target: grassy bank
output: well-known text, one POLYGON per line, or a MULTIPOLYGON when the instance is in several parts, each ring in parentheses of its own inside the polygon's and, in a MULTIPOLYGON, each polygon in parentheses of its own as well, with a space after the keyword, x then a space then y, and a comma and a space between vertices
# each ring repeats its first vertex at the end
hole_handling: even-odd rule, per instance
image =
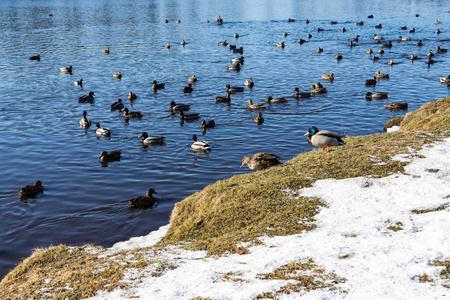
MULTIPOLYGON (((314 216, 324 204, 319 198, 300 197, 295 193, 298 189, 311 186, 316 180, 330 178, 341 179, 362 176, 382 177, 402 171, 405 163, 391 159, 395 154, 412 153, 426 144, 450 135, 450 97, 424 105, 419 111, 408 113, 400 124, 401 132, 346 138, 347 145, 334 149, 328 154, 324 154, 319 150, 303 153, 282 165, 263 171, 233 177, 226 180, 219 181, 188 197, 176 205, 171 216, 170 227, 165 237, 154 249, 138 249, 131 252, 109 253, 103 248, 90 246, 76 247, 59 246, 36 250, 32 255, 21 263, 3 279, 0 285, 0 299, 49 297, 54 299, 69 298, 80 298, 94 295, 97 290, 112 290, 118 287, 127 288, 126 284, 120 281, 127 269, 141 269, 153 263, 162 273, 168 266, 165 261, 144 259, 144 254, 157 251, 163 247, 181 242, 189 249, 206 250, 211 254, 234 253, 246 253, 246 245, 260 242, 257 238, 263 235, 289 235, 316 228, 314 216)), ((261 278, 288 278, 299 266, 304 267, 305 261, 280 268, 275 275, 261 274, 261 278)), ((311 282, 315 279, 303 278, 306 282, 311 282)), ((328 274, 326 278, 333 278, 334 274, 328 274)), ((449 262, 438 262, 444 265, 449 262)))

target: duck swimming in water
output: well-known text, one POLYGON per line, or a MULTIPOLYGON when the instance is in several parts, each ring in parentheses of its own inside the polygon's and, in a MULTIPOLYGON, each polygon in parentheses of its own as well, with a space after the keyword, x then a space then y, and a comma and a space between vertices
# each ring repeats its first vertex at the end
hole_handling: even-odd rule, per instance
POLYGON ((387 99, 388 97, 388 93, 384 92, 376 92, 374 93, 368 92, 365 94, 365 98, 369 100, 375 99, 378 100, 383 99, 387 99))
POLYGON ((107 162, 116 161, 120 160, 122 152, 121 150, 115 150, 113 151, 102 151, 98 159, 101 162, 107 162))
POLYGON ((86 117, 87 113, 88 112, 84 110, 83 112, 83 116, 82 119, 80 119, 79 123, 81 127, 86 128, 90 127, 91 123, 91 121, 86 117))
POLYGON ((172 112, 173 112, 188 111, 190 110, 190 106, 186 104, 178 103, 171 101, 169 105, 170 108, 172 112))
POLYGON ((281 164, 282 163, 278 160, 279 156, 277 155, 264 152, 261 152, 257 153, 252 156, 244 156, 242 160, 241 167, 242 168, 246 163, 250 170, 262 170, 274 166, 281 164))
POLYGON ((165 83, 157 83, 157 82, 155 79, 152 83, 152 89, 155 90, 164 89, 165 87, 165 83))
POLYGON ((193 142, 191 144, 191 148, 194 150, 207 151, 207 152, 211 150, 210 146, 208 142, 202 140, 198 140, 196 135, 194 133, 192 140, 193 138, 193 142))
POLYGON ((90 95, 84 95, 79 97, 79 103, 93 103, 95 101, 94 96, 95 96, 94 92, 91 91, 89 94, 90 95))
POLYGON ((251 98, 247 100, 248 104, 248 108, 251 109, 264 109, 267 107, 263 104, 257 103, 253 103, 251 98))
POLYGON ((345 145, 345 143, 342 139, 343 136, 327 130, 323 130, 319 131, 317 127, 313 126, 308 129, 308 130, 304 135, 308 135, 307 140, 310 145, 321 148, 323 153, 326 147, 328 153, 330 146, 336 146, 345 145))
POLYGON ((111 136, 111 132, 109 128, 103 127, 101 127, 99 122, 97 122, 96 125, 96 134, 99 135, 107 137, 109 137, 111 136))
POLYGON ((131 118, 137 118, 139 119, 143 117, 143 113, 138 111, 129 111, 128 107, 123 110, 123 117, 128 119, 131 118))
POLYGON ((244 88, 239 86, 231 86, 228 84, 226 84, 227 91, 231 93, 232 94, 239 92, 244 92, 244 88))
POLYGON ((23 187, 19 190, 19 194, 21 198, 34 197, 39 193, 43 193, 44 189, 44 186, 43 186, 41 181, 39 180, 34 183, 36 184, 28 185, 23 187))
POLYGON ((122 78, 122 74, 121 71, 117 71, 119 72, 115 72, 113 75, 113 77, 117 79, 121 79, 122 78))
POLYGON ((155 194, 159 194, 152 188, 151 188, 147 190, 146 195, 147 196, 139 196, 128 201, 128 208, 145 208, 149 207, 153 208, 156 207, 160 200, 159 198, 152 196, 155 194))
POLYGON ((111 111, 113 111, 117 110, 122 111, 123 107, 124 109, 124 103, 123 105, 122 99, 117 99, 119 100, 115 102, 110 105, 111 109, 111 111))
POLYGON ((61 73, 68 73, 72 75, 73 67, 71 66, 67 67, 61 67, 60 70, 61 73))
POLYGON ((253 79, 251 77, 249 80, 245 80, 244 83, 244 85, 250 88, 252 88, 254 85, 253 79))
POLYGON ((128 95, 128 99, 132 101, 133 100, 137 99, 137 95, 131 91, 130 91, 128 95))
POLYGON ((144 145, 164 144, 165 137, 163 136, 149 136, 147 132, 143 132, 140 136, 137 137, 141 138, 141 143, 144 145))
POLYGON ((259 125, 263 124, 264 120, 263 116, 262 118, 262 114, 260 111, 257 116, 254 118, 254 122, 258 125, 259 125))
POLYGON ((311 94, 310 92, 300 92, 299 88, 297 87, 291 92, 295 92, 294 97, 299 98, 308 98, 312 95, 311 94))
POLYGON ((284 103, 288 102, 288 100, 282 97, 274 98, 273 99, 270 95, 265 101, 270 104, 279 103, 284 103))

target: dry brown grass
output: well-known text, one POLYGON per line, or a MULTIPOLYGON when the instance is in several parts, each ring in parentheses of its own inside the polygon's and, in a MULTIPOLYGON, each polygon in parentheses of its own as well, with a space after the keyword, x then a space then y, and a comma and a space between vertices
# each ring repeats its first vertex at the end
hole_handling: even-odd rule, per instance
POLYGON ((405 117, 400 126, 400 130, 403 132, 422 131, 435 132, 439 132, 446 131, 450 130, 450 96, 433 102, 426 103, 418 110, 408 113, 405 117))

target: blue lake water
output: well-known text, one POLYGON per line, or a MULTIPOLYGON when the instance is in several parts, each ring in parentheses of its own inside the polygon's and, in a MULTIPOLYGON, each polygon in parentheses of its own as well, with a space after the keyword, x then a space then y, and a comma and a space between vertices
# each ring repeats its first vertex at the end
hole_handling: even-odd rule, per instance
POLYGON ((239 168, 243 156, 263 151, 278 154, 285 161, 311 149, 303 135, 311 125, 352 136, 379 133, 389 118, 408 111, 391 112, 383 107, 386 102, 407 100, 410 112, 423 104, 449 95, 449 88, 439 83, 439 77, 450 75, 450 53, 435 54, 432 66, 425 63, 427 51, 450 47, 450 15, 447 1, 369 1, 351 0, 329 1, 285 0, 247 1, 191 0, 187 1, 141 0, 132 1, 102 0, 95 1, 3 0, 0 4, 0 26, 3 38, 0 44, 0 89, 3 95, 0 105, 0 124, 3 129, 0 142, 1 163, 0 168, 0 277, 4 275, 35 248, 63 243, 73 245, 90 243, 107 246, 134 236, 144 235, 167 223, 174 203, 218 180, 251 171, 239 168), (200 121, 181 123, 168 109, 170 101, 190 104, 192 112, 200 112, 202 119, 215 120, 217 126, 202 135, 200 121), (157 191, 162 203, 155 209, 129 210, 125 200, 143 194, 151 186, 157 191), (138 95, 131 109, 143 112, 143 119, 125 121, 119 112, 110 112, 110 104, 120 98, 130 107, 127 95, 130 90, 138 95), (287 104, 269 105, 263 113, 266 122, 259 126, 252 122, 258 111, 248 111, 246 99, 261 103, 268 97, 290 97, 287 104), (230 59, 240 55, 216 44, 223 39, 244 49, 245 63, 240 72, 226 70, 230 59), (231 96, 231 105, 215 104, 214 97, 225 94, 225 85, 240 86, 251 77, 256 87, 231 96), (292 98, 291 90, 297 86, 304 91, 319 80, 328 90, 327 94, 300 100, 292 98), (39 178, 45 186, 44 194, 35 199, 19 200, 18 191, 22 186, 33 183, 39 178), (111 129, 112 138, 98 138, 95 133, 95 124, 87 131, 77 125, 85 109, 89 119, 111 129), (394 45, 373 63, 365 50, 382 48, 372 38, 374 34, 382 35, 385 43, 391 39, 394 45), (138 138, 143 131, 167 137, 165 145, 143 149, 138 138), (193 154, 190 145, 193 133, 209 142, 213 150, 208 154, 193 154), (123 150, 122 160, 102 166, 97 159, 101 150, 123 150), (365 79, 372 78, 376 70, 389 74, 391 79, 379 81, 375 88, 364 86, 365 79), (389 92, 389 100, 365 101, 364 94, 373 91, 389 92), (78 104, 78 97, 92 91, 96 93, 95 104, 78 104), (198 78, 192 94, 183 94, 182 90, 193 73, 198 78), (150 89, 153 79, 166 84, 166 88, 155 93, 150 89), (335 73, 334 82, 321 81, 321 73, 335 73), (58 68, 73 65, 73 75, 60 73, 58 68), (348 39, 357 35, 361 37, 354 48, 349 47, 348 39), (121 80, 114 79, 112 75, 119 70, 124 74, 121 80), (82 89, 72 83, 81 78, 85 81, 82 89), (212 19, 221 15, 224 25, 217 25, 212 19), (28 60, 29 56, 40 54, 41 61, 28 60), (413 63, 407 58, 413 53, 420 58, 413 63), (399 41, 399 36, 410 36, 412 41, 399 41), (283 40, 286 46, 283 50, 275 45, 283 40), (338 52, 344 56, 339 62, 334 58, 338 52), (386 64, 391 58, 397 63, 391 67, 386 64), (422 48, 414 45, 420 39, 424 42, 422 48), (104 54, 101 50, 110 47, 110 55, 104 54), (302 45, 298 44, 299 37, 308 40, 302 45), (166 43, 172 44, 170 51, 164 47, 166 43), (321 54, 315 50, 319 47, 325 49, 321 54), (436 18, 443 24, 435 25, 436 18), (363 20, 364 26, 355 25, 363 20))

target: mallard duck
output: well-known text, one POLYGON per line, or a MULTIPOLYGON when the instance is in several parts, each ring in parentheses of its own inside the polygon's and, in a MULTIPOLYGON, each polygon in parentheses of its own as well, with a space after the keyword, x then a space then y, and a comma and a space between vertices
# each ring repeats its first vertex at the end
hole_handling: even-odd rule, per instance
POLYGON ((178 103, 178 104, 173 101, 171 101, 169 105, 170 108, 172 112, 188 111, 190 110, 190 106, 186 104, 178 103))
POLYGON ((387 64, 391 66, 395 64, 395 63, 392 58, 387 64))
POLYGON ((374 93, 368 92, 365 94, 365 98, 369 100, 375 99, 379 100, 380 99, 387 99, 388 97, 388 93, 384 92, 376 92, 374 93))
POLYGON ((25 186, 20 189, 19 191, 19 195, 22 197, 33 197, 37 195, 39 193, 43 193, 44 189, 44 185, 43 187, 41 180, 37 180, 34 184, 25 186))
POLYGON ((152 85, 152 89, 155 90, 164 89, 165 87, 165 83, 157 83, 157 81, 155 80, 153 80, 152 85))
POLYGON ((252 156, 244 156, 242 160, 241 166, 240 168, 247 164, 248 168, 252 170, 262 170, 274 166, 281 164, 281 162, 277 159, 281 157, 274 154, 267 153, 263 152, 258 152, 260 153, 257 153, 252 156))
POLYGON ((77 85, 81 87, 82 89, 83 85, 83 79, 80 79, 76 81, 75 80, 74 85, 77 85))
POLYGON ((239 59, 239 57, 237 57, 230 59, 230 62, 233 64, 243 64, 245 59, 242 55, 239 59))
POLYGON ((137 95, 131 91, 130 91, 128 95, 128 99, 130 100, 134 100, 137 99, 137 95))
POLYGON ((109 128, 103 127, 101 127, 99 122, 97 122, 96 125, 96 134, 99 135, 107 137, 109 137, 111 136, 111 132, 109 128))
POLYGON ((179 43, 183 46, 185 46, 187 44, 185 40, 184 39, 179 43))
POLYGON ((339 52, 335 57, 337 60, 341 60, 343 57, 339 52))
POLYGON ((212 19, 220 25, 223 24, 223 20, 220 16, 217 18, 212 19))
POLYGON ((280 97, 276 98, 272 98, 270 95, 265 101, 270 104, 279 103, 284 103, 288 102, 288 100, 284 98, 280 97))
POLYGON ((376 29, 381 29, 382 28, 382 24, 381 23, 376 25, 375 26, 376 29))
POLYGON ((29 59, 30 60, 35 60, 40 61, 40 55, 38 54, 34 56, 30 56, 29 59))
POLYGON ((119 72, 115 72, 113 75, 113 77, 117 79, 121 79, 122 78, 122 74, 121 71, 117 71, 119 72))
POLYGON ((440 48, 440 46, 438 46, 436 52, 437 53, 444 53, 448 51, 447 49, 440 48))
POLYGON ((210 128, 216 127, 215 126, 215 121, 213 120, 207 120, 209 121, 202 120, 201 125, 203 129, 210 128))
POLYGON ((317 28, 317 32, 325 31, 324 30, 324 29, 319 27, 317 28))
POLYGON ((178 19, 174 22, 178 24, 181 23, 181 20, 178 19))
POLYGON ((414 60, 418 59, 418 56, 416 56, 413 54, 411 54, 410 59, 410 60, 414 60))
POLYGON ((359 35, 355 35, 357 36, 348 39, 348 41, 353 42, 359 41, 360 36, 359 35))
POLYGON ((73 68, 74 67, 70 66, 68 67, 63 67, 59 68, 60 72, 63 73, 67 73, 72 74, 73 68))
POLYGON ((416 44, 416 46, 423 46, 422 40, 419 40, 416 44))
POLYGON ((407 30, 407 26, 403 26, 402 25, 401 30, 407 30))
POLYGON ((229 103, 231 101, 230 96, 231 93, 227 90, 226 92, 226 96, 225 97, 223 96, 216 96, 215 99, 216 103, 229 103))
POLYGON ((143 117, 143 113, 138 111, 129 111, 129 109, 128 108, 124 108, 123 113, 123 117, 128 119, 131 118, 141 118, 143 117))
POLYGON ((289 18, 288 17, 288 22, 295 22, 295 19, 289 18))
POLYGON ((381 55, 385 53, 383 52, 385 52, 383 47, 381 48, 376 52, 381 55))
POLYGON ((306 37, 309 39, 313 38, 312 37, 312 35, 308 33, 306 37))
POLYGON ((229 46, 229 50, 231 50, 236 49, 237 46, 235 45, 230 44, 229 46))
POLYGON ((171 46, 170 43, 166 43, 165 47, 166 49, 170 49, 171 46))
POLYGON ((251 99, 249 99, 247 100, 248 104, 248 108, 251 109, 264 109, 267 107, 263 104, 257 103, 254 104, 251 99))
POLYGON ((188 80, 190 82, 197 82, 197 77, 194 75, 193 75, 189 77, 188 80))
POLYGON ((389 74, 384 73, 380 73, 380 72, 378 69, 375 74, 375 78, 380 79, 388 79, 390 78, 389 74))
POLYGON ((336 146, 345 145, 345 143, 342 139, 342 136, 333 132, 327 130, 323 130, 319 131, 317 127, 314 126, 309 128, 307 132, 303 135, 308 135, 307 140, 310 145, 317 147, 322 148, 322 153, 326 147, 328 153, 329 151, 329 146, 336 146))
POLYGON ((342 27, 341 31, 344 32, 348 31, 347 30, 346 27, 342 27))
POLYGON ((392 41, 388 41, 390 42, 383 44, 383 47, 386 48, 392 48, 393 44, 392 46, 392 41))
POLYGON ((300 38, 298 42, 300 45, 301 45, 307 41, 305 40, 301 38, 300 38))
POLYGON ((229 70, 236 71, 240 71, 241 67, 239 63, 237 64, 231 64, 227 66, 228 71, 229 70))
POLYGON ((91 122, 87 117, 87 111, 84 110, 83 113, 83 117, 80 119, 79 124, 81 127, 86 128, 90 127, 91 123, 91 122))
POLYGON ((438 24, 442 24, 442 22, 437 19, 434 21, 436 25, 438 24))
POLYGON ((394 102, 385 104, 385 108, 389 109, 390 110, 406 110, 408 107, 408 103, 404 101, 402 102, 394 102))
POLYGON ((375 86, 377 82, 376 77, 375 75, 373 78, 374 79, 369 79, 365 80, 365 85, 368 86, 375 86))
POLYGON ((112 151, 102 151, 98 159, 101 162, 108 162, 120 160, 122 152, 121 150, 116 150, 112 151))
POLYGON ((450 84, 450 75, 447 77, 440 77, 440 83, 445 84, 450 84))
POLYGON ((385 39, 383 37, 375 34, 374 35, 373 39, 376 40, 380 40, 385 39))
POLYGON ((189 83, 188 86, 184 87, 183 89, 183 93, 192 93, 193 89, 193 87, 191 83, 189 83))
POLYGON ((254 83, 251 77, 249 80, 245 80, 244 83, 244 85, 250 88, 252 88, 254 85, 254 83))
POLYGON ((259 125, 263 124, 264 120, 263 116, 262 118, 262 114, 260 111, 258 114, 253 120, 257 125, 259 125))
POLYGON ((191 121, 199 119, 200 115, 199 113, 184 113, 183 111, 179 111, 179 115, 178 115, 181 120, 191 121))
POLYGON ((349 43, 350 47, 358 46, 357 45, 355 42, 351 41, 350 40, 350 45, 349 43))
POLYGON ((192 138, 193 142, 191 143, 191 147, 193 150, 210 151, 211 149, 209 144, 208 143, 208 142, 201 140, 197 140, 197 136, 194 134, 192 138))
POLYGON ((371 49, 369 49, 365 52, 368 54, 372 54, 373 52, 373 50, 371 49))
POLYGON ((119 110, 120 112, 124 107, 124 103, 123 105, 122 99, 117 99, 119 100, 111 104, 111 111, 119 110))
POLYGON ((431 60, 431 57, 428 57, 426 63, 429 65, 434 63, 435 62, 432 58, 431 60))
POLYGON ((402 41, 409 41, 412 39, 409 37, 405 37, 399 36, 399 40, 402 41))
POLYGON ((137 138, 141 138, 141 143, 144 145, 160 144, 164 143, 165 137, 163 136, 150 136, 146 133, 148 132, 144 132, 137 138))
POLYGON ((108 53, 110 53, 110 49, 108 48, 106 49, 102 49, 102 53, 110 54, 108 53))
POLYGON ((91 91, 89 94, 90 95, 84 95, 79 97, 79 103, 93 103, 95 101, 94 96, 95 96, 94 92, 91 91))
POLYGON ((334 79, 334 73, 331 73, 327 74, 322 74, 321 77, 322 79, 327 80, 333 81, 334 79))
POLYGON ((309 24, 310 22, 307 18, 305 21, 306 24, 309 24))
POLYGON ((233 49, 233 53, 238 53, 243 54, 244 50, 242 46, 239 48, 237 48, 233 49))
POLYGON ((297 87, 291 92, 295 92, 294 97, 299 98, 308 98, 312 95, 311 94, 310 92, 300 92, 299 88, 297 87))
POLYGON ((322 84, 318 83, 316 84, 314 84, 310 87, 312 95, 313 94, 320 94, 327 93, 327 89, 322 86, 322 84))
POLYGON ((151 188, 147 190, 146 195, 147 196, 139 196, 128 201, 128 208, 139 208, 152 207, 150 208, 156 207, 160 200, 159 198, 152 196, 155 194, 159 194, 152 188, 151 188))
POLYGON ((323 52, 323 48, 318 47, 316 51, 319 53, 323 52))
POLYGON ((370 19, 375 17, 371 14, 372 15, 368 15, 367 18, 371 18, 370 19))
POLYGON ((234 36, 234 38, 239 38, 239 34, 237 33, 235 33, 234 36))
POLYGON ((415 28, 412 29, 408 31, 411 33, 415 33, 415 28))
POLYGON ((364 24, 364 22, 362 21, 358 22, 355 24, 358 26, 363 26, 364 24))
POLYGON ((283 32, 283 36, 285 37, 289 34, 286 32, 287 31, 283 32))
POLYGON ((228 84, 226 84, 227 91, 231 93, 232 94, 239 92, 244 92, 244 88, 239 86, 231 86, 228 84))
POLYGON ((227 40, 225 40, 217 43, 219 44, 217 45, 222 46, 227 46, 228 44, 227 40))
POLYGON ((283 42, 277 42, 277 47, 280 48, 284 48, 285 46, 284 40, 283 42))

